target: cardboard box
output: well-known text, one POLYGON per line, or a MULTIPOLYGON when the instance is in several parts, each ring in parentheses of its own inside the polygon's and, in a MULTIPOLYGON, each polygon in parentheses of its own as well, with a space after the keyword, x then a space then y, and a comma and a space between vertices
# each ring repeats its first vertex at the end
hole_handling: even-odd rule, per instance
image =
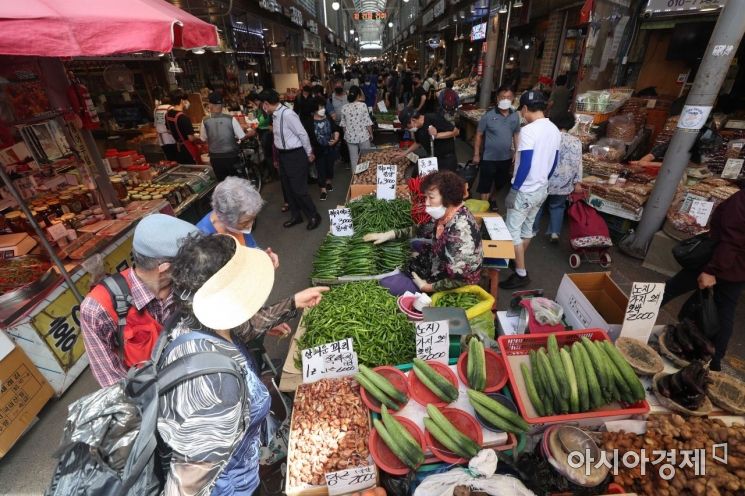
POLYGON ((4 332, 0 329, 0 362, 15 348, 15 344, 11 338, 4 332))
POLYGON ((484 255, 484 265, 489 265, 503 267, 507 267, 508 259, 515 259, 515 253, 513 241, 497 240, 491 240, 483 224, 483 219, 489 217, 501 217, 497 212, 478 212, 473 214, 482 232, 482 247, 484 255))
POLYGON ((19 346, 14 348, 0 363, 0 458, 4 457, 35 419, 37 414, 55 392, 19 346))
POLYGON ((565 274, 558 289, 556 300, 564 309, 566 322, 576 330, 596 328, 605 330, 613 341, 619 336, 628 302, 628 298, 620 288, 611 278, 609 272, 599 272, 597 273, 583 273, 565 274))
MULTIPOLYGON (((365 184, 350 184, 345 204, 352 200, 359 197, 370 194, 375 195, 377 190, 377 185, 365 184)), ((409 198, 410 196, 409 186, 400 184, 397 187, 397 197, 401 198, 402 197, 409 198)))

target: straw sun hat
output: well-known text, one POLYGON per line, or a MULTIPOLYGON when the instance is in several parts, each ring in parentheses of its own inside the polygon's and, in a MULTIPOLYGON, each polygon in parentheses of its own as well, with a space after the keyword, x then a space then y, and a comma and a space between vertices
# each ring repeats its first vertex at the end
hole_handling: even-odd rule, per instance
POLYGON ((232 258, 195 293, 192 306, 195 317, 204 325, 214 330, 225 330, 232 329, 247 322, 264 304, 270 293, 273 286, 275 271, 270 257, 262 250, 242 246, 236 243, 236 251, 232 258))

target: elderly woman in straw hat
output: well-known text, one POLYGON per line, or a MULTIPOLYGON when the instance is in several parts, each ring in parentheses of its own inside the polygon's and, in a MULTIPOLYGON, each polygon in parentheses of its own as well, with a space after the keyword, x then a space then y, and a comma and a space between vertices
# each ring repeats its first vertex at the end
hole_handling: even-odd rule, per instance
POLYGON ((263 306, 272 289, 275 271, 269 255, 261 250, 245 247, 231 236, 219 235, 207 236, 199 235, 190 238, 183 244, 172 266, 174 292, 182 299, 185 317, 171 332, 161 363, 163 367, 184 356, 199 353, 219 352, 231 358, 245 371, 243 385, 234 375, 218 373, 196 377, 179 385, 164 395, 160 404, 158 427, 160 437, 173 450, 164 494, 215 495, 252 495, 259 485, 259 430, 270 409, 270 394, 259 378, 259 366, 244 344, 281 322, 294 316, 296 310, 316 306, 328 288, 320 287, 306 289, 272 306, 263 306))

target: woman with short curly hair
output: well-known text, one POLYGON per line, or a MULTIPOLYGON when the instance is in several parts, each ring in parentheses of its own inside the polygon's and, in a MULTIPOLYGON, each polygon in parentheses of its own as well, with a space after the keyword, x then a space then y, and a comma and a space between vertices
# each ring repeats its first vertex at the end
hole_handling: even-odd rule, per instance
POLYGON ((416 254, 410 260, 404 272, 381 280, 381 284, 388 288, 396 296, 408 291, 436 292, 472 284, 478 284, 483 260, 480 231, 474 217, 463 203, 467 193, 467 185, 461 177, 450 171, 442 171, 425 176, 420 188, 425 197, 426 210, 432 220, 415 229, 406 229, 364 235, 365 241, 371 241, 378 244, 400 237, 414 237, 427 240, 414 247, 416 254))

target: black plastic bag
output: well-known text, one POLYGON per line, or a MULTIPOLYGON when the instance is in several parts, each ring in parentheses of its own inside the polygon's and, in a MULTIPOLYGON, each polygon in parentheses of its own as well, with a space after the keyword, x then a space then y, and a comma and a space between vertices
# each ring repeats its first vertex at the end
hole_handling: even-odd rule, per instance
POLYGON ((710 288, 696 290, 683 305, 677 318, 681 321, 687 318, 693 320, 698 327, 704 334, 707 338, 712 339, 719 333, 719 319, 714 296, 714 290, 710 288))
POLYGON ((672 253, 677 262, 685 269, 698 270, 711 260, 718 242, 710 238, 707 233, 703 233, 691 238, 681 241, 673 247, 672 253))
POLYGON ((410 471, 407 475, 401 476, 396 476, 383 472, 381 475, 381 485, 389 495, 406 496, 412 494, 412 484, 415 478, 415 473, 410 471))
POLYGON ((478 168, 470 160, 464 164, 459 164, 455 172, 467 183, 469 187, 469 191, 472 190, 475 180, 478 174, 478 168))

